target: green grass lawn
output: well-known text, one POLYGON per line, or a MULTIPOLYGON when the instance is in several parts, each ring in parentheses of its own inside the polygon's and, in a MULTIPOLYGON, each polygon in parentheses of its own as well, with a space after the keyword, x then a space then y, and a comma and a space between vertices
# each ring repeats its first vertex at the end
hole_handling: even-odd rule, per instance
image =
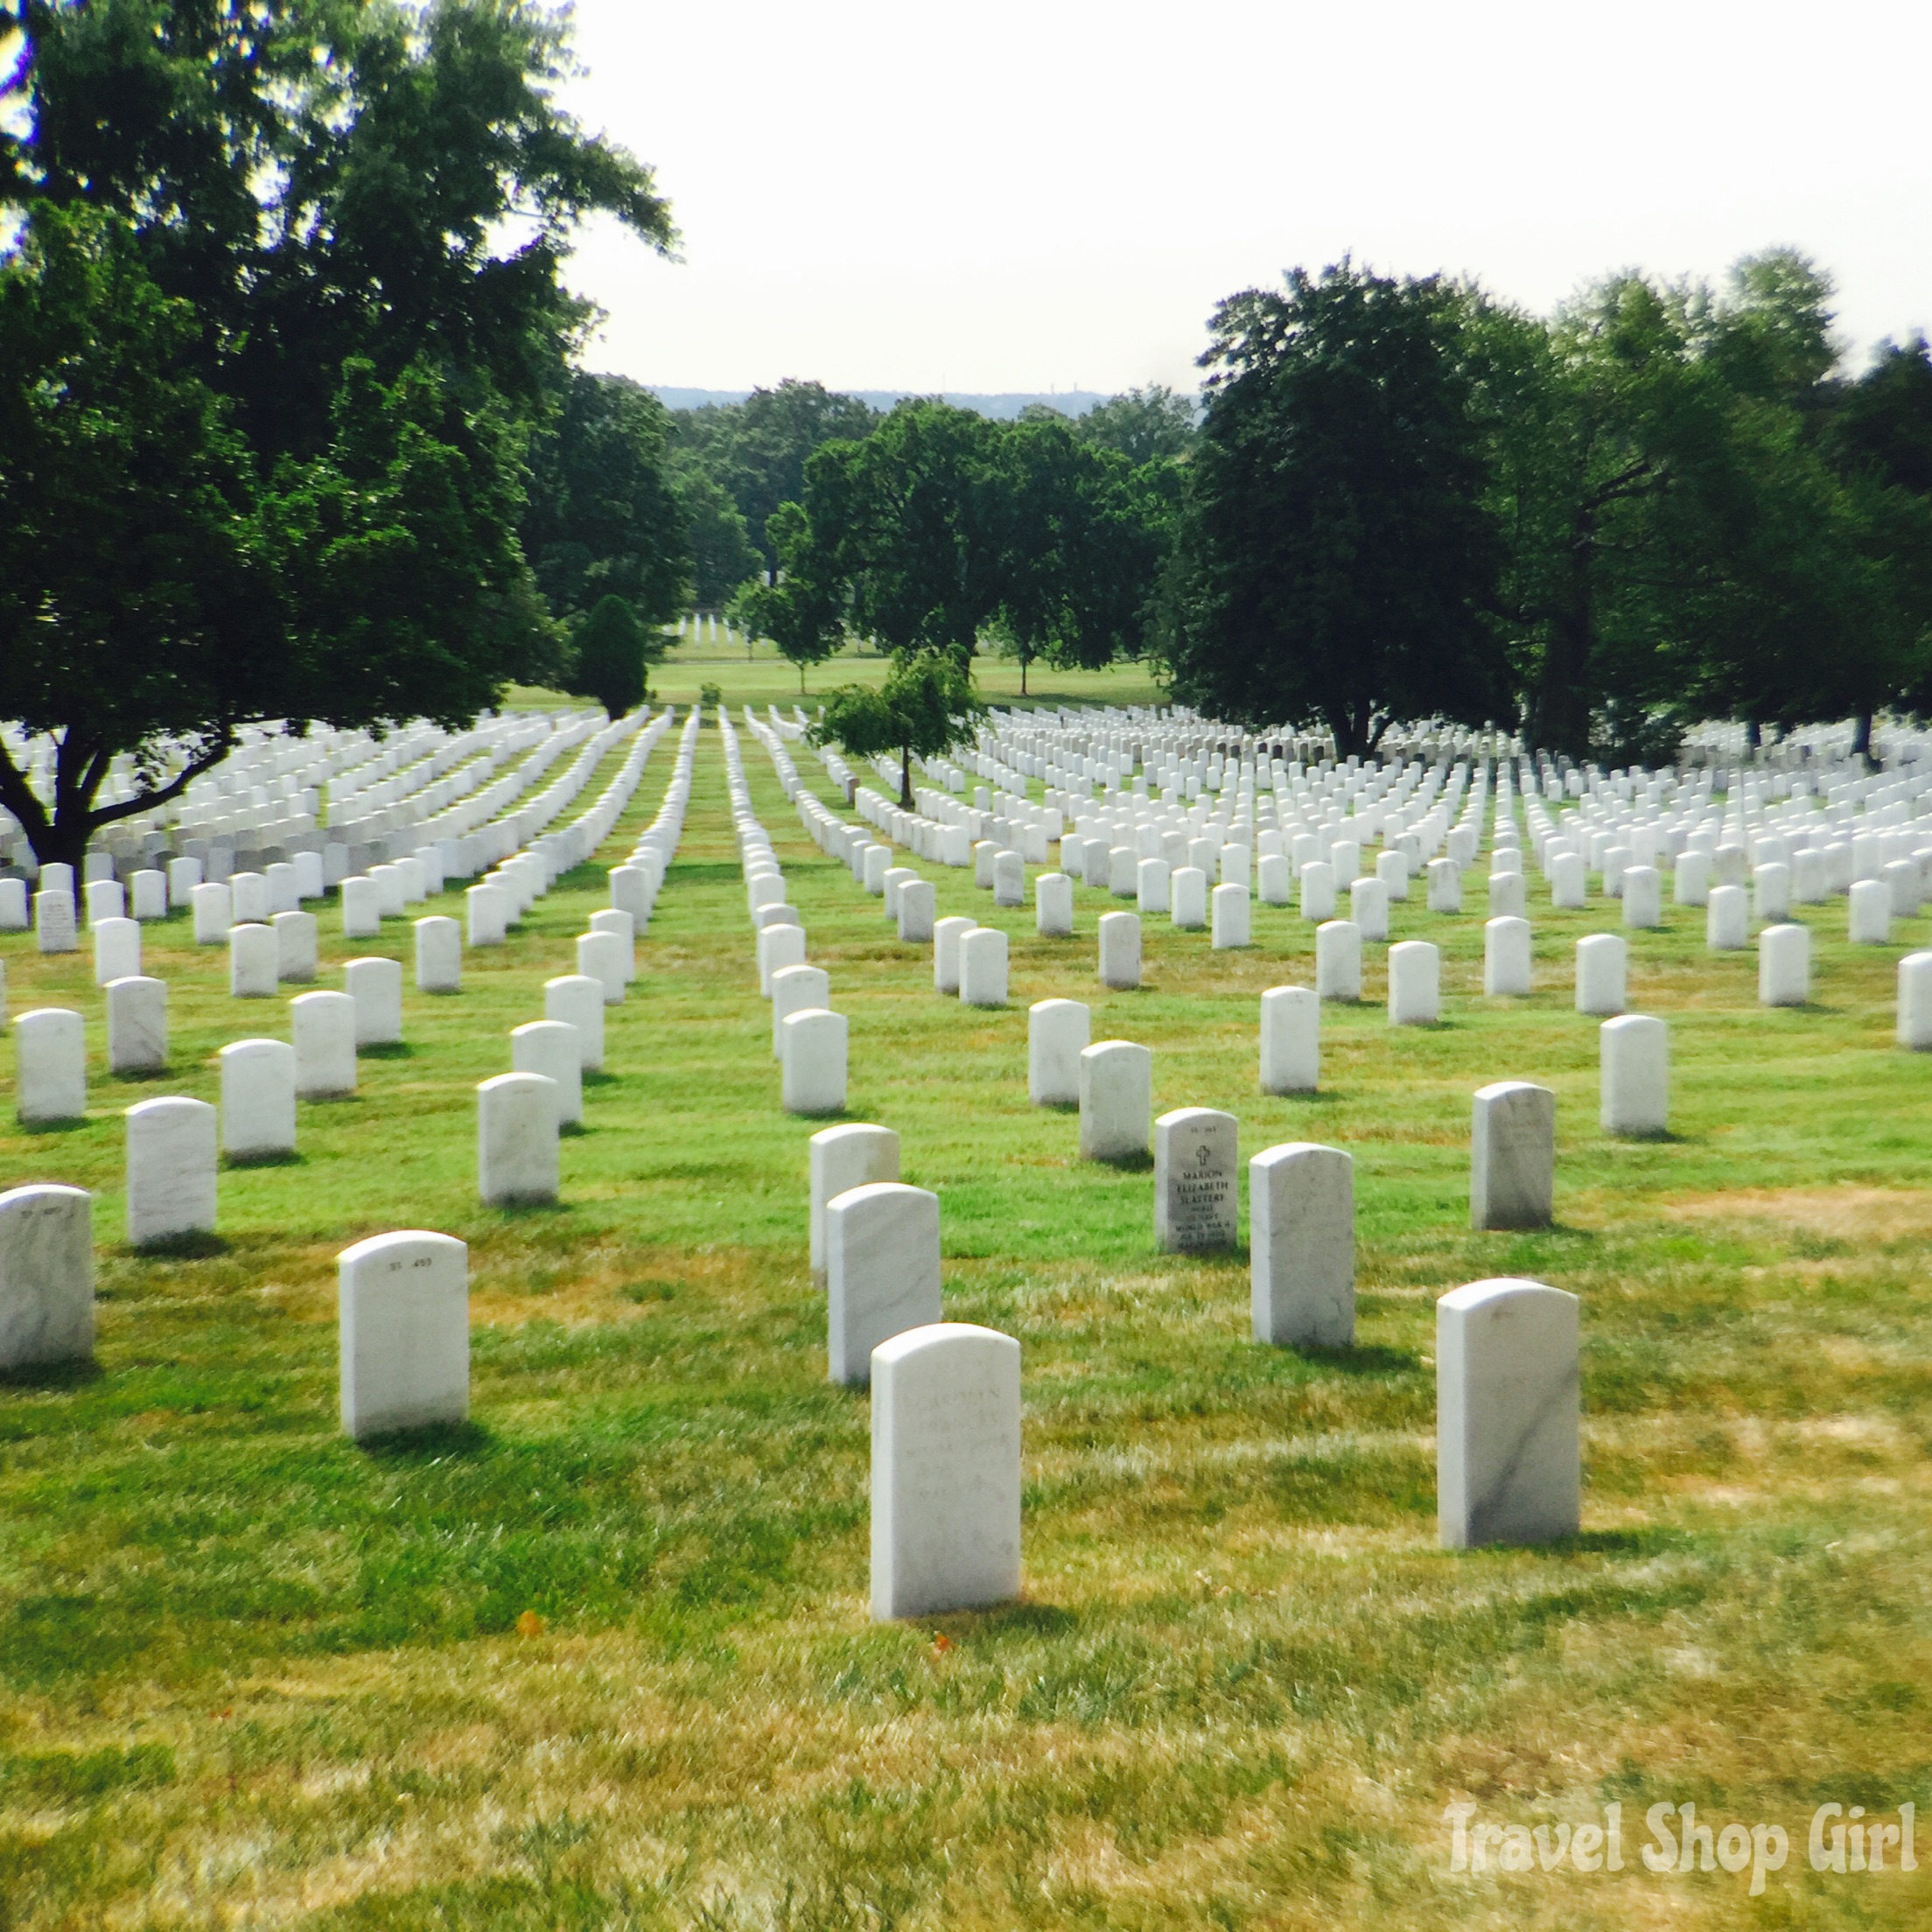
MULTIPOLYGON (((948 1314, 1017 1334, 1025 1357, 1026 1599, 999 1611, 881 1628, 867 1619, 866 1401, 830 1385, 804 1242, 808 1124, 782 1114, 714 732, 704 732, 684 837, 564 1166, 561 1208, 486 1212, 475 1199, 473 1097, 604 894, 595 866, 564 878, 503 948, 469 954, 460 996, 405 998, 406 1048, 366 1056, 354 1100, 303 1107, 298 1162, 223 1172, 220 1244, 198 1255, 137 1256, 121 1245, 121 1109, 163 1091, 214 1098, 220 1045, 288 1029, 281 1002, 237 1003, 183 918, 145 930, 147 968, 170 981, 174 1065, 158 1079, 112 1081, 86 955, 44 961, 19 934, 0 940, 15 1010, 57 1001, 89 1017, 92 1112, 71 1130, 22 1134, 0 1087, 0 1183, 60 1180, 97 1190, 100 1363, 0 1389, 0 1926, 605 1932, 604 1928, 1492 1928, 1920 1927, 1932 1916, 1926 1874, 1813 1872, 1805 1829, 1823 1802, 1887 1813, 1932 1800, 1930 1060, 1890 1043, 1894 948, 1847 947, 1842 902, 1819 910, 1813 1006, 1757 1009, 1754 954, 1707 955, 1700 912, 1632 938, 1631 1005, 1672 1022, 1673 1137, 1619 1144, 1596 1130, 1596 1025, 1571 1010, 1570 948, 1613 914, 1554 914, 1533 891, 1539 991, 1508 1003, 1480 997, 1480 876, 1458 919, 1398 906, 1393 933, 1444 945, 1444 1025, 1390 1030, 1375 947, 1362 1007, 1326 1011, 1323 1093, 1292 1102, 1256 1092, 1257 996, 1312 976, 1312 928, 1257 905, 1252 950, 1225 954, 1150 920, 1143 990, 1107 994, 1093 975, 1099 891, 1079 889, 1074 939, 1046 942, 957 873, 930 866, 941 904, 1011 933, 1012 1007, 973 1012, 932 993, 928 962, 799 830, 759 746, 743 738, 752 789, 852 1039, 850 1115, 900 1130, 905 1177, 941 1194, 948 1314), (1073 1118, 1026 1103, 1026 1004, 1057 994, 1091 1001, 1096 1032, 1152 1046, 1156 1109, 1208 1103, 1239 1115, 1243 1150, 1317 1138, 1353 1151, 1360 1219, 1358 1347, 1326 1356, 1253 1346, 1244 1259, 1155 1253, 1149 1173, 1081 1165, 1073 1118), (1558 1549, 1446 1554, 1434 1546, 1432 1299, 1491 1274, 1533 1275, 1584 1298, 1585 1533, 1558 1549), (472 1424, 365 1449, 335 1421, 334 1255, 366 1234, 440 1228, 472 1248, 472 1424), (1466 1223, 1470 1093, 1502 1077, 1537 1078, 1559 1094, 1558 1228, 1542 1236, 1472 1236, 1466 1223), (1445 1807, 1466 1800, 1495 1824, 1578 1824, 1623 1807, 1625 1871, 1452 1873, 1445 1807), (1752 1899, 1746 1873, 1648 1871, 1644 1812, 1662 1802, 1790 1832, 1790 1861, 1752 1899)), ((667 738, 598 865, 615 862, 657 807, 676 752, 667 738)), ((789 666, 690 665, 737 698, 784 700, 789 666)), ((322 984, 352 952, 408 952, 408 923, 346 946, 329 911, 322 984)))
MULTIPOLYGON (((890 668, 890 659, 849 650, 825 663, 806 668, 802 695, 799 670, 766 643, 759 644, 749 660, 742 646, 734 650, 706 645, 702 649, 688 643, 675 649, 649 673, 653 698, 682 706, 697 704, 704 684, 716 684, 727 704, 778 705, 788 718, 792 705, 802 704, 809 712, 824 692, 840 684, 881 684, 890 668)), ((975 681, 987 701, 997 705, 1150 705, 1169 702, 1145 665, 1133 662, 1098 672, 1056 671, 1038 663, 1029 668, 1026 697, 1020 696, 1021 671, 1018 662, 983 655, 973 663, 975 681)), ((508 705, 519 709, 582 706, 589 701, 536 687, 514 687, 508 705)))

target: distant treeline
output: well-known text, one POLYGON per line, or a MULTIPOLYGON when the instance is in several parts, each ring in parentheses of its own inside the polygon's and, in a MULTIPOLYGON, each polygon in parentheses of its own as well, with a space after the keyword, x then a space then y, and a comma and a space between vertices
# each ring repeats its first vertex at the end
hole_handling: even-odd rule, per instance
POLYGON ((1194 402, 1158 386, 1099 401, 1073 419, 1039 402, 1004 422, 934 399, 902 402, 888 412, 811 382, 787 382, 735 403, 673 411, 628 379, 578 372, 556 418, 534 445, 523 548, 556 616, 578 625, 604 597, 616 594, 654 626, 685 606, 733 610, 802 663, 821 661, 853 631, 896 647, 998 641, 1022 657, 1102 663, 1143 648, 1148 600, 1166 556, 1180 459, 1194 440, 1194 402))
POLYGON ((1202 403, 1154 388, 1110 399, 1074 420, 1038 404, 1002 423, 929 399, 884 412, 811 383, 788 382, 726 406, 673 413, 630 384, 583 374, 554 436, 560 470, 619 444, 636 473, 632 536, 598 552, 575 494, 534 492, 526 546, 561 615, 602 586, 620 590, 654 620, 686 599, 733 612, 803 666, 858 634, 903 651, 991 649, 1064 666, 1148 657, 1182 699, 1227 718, 1306 724, 1361 752, 1400 718, 1514 724, 1536 744, 1578 756, 1662 756, 1691 719, 1735 716, 1770 732, 1822 718, 1932 710, 1932 358, 1922 338, 1887 344, 1856 374, 1832 336, 1830 282, 1804 257, 1778 250, 1740 262, 1719 288, 1620 274, 1544 318, 1442 277, 1387 278, 1346 263, 1228 298, 1213 317, 1202 403))

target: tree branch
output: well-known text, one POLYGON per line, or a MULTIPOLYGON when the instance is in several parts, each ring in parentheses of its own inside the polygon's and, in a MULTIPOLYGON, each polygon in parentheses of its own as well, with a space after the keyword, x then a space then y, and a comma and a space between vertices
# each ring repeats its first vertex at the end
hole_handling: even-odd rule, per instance
POLYGON ((46 808, 32 787, 24 770, 16 765, 4 740, 0 740, 0 804, 20 822, 38 850, 37 830, 43 836, 51 830, 52 822, 46 808))
POLYGON ((179 797, 194 779, 223 760, 234 748, 232 738, 225 734, 212 750, 192 760, 166 786, 152 790, 138 790, 133 798, 103 808, 90 810, 94 828, 163 806, 179 797))

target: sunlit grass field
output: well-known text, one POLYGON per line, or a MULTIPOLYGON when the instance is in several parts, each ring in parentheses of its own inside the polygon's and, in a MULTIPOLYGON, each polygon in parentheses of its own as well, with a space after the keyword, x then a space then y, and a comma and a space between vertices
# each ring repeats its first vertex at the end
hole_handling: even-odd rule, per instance
MULTIPOLYGON (((708 640, 701 646, 687 640, 675 647, 648 674, 653 699, 682 707, 699 703, 704 685, 716 685, 728 704, 779 705, 788 718, 793 704, 803 704, 809 714, 825 692, 842 684, 881 684, 891 668, 889 657, 849 649, 826 662, 805 668, 802 690, 799 668, 779 655, 770 642, 760 642, 748 657, 743 646, 712 645, 708 640)), ((1155 704, 1167 702, 1147 666, 1135 662, 1097 672, 1057 671, 1040 663, 1029 667, 1022 697, 1020 665, 1014 660, 983 654, 973 661, 974 681, 985 700, 996 705, 1155 704)), ((588 701, 536 687, 515 687, 509 702, 517 708, 581 706, 588 701)))
MULTIPOLYGON (((939 902, 1012 935, 1011 1010, 973 1012, 931 991, 929 962, 798 830, 759 746, 742 735, 753 793, 853 1040, 849 1114, 900 1131, 904 1175, 942 1197, 948 1314, 1016 1334, 1025 1359, 1026 1599, 998 1612, 880 1628, 867 1620, 866 1400, 825 1382, 823 1310, 806 1264, 806 1123, 782 1114, 714 732, 704 732, 680 849, 550 1211, 486 1212, 475 1199, 473 1084, 497 1071, 603 892, 595 866, 569 876, 502 948, 469 954, 460 996, 405 996, 406 1048, 364 1057, 356 1099, 303 1107, 298 1162, 223 1172, 219 1247, 161 1259, 122 1246, 121 1109, 161 1091, 214 1098, 220 1045, 288 1029, 284 1004, 230 999, 223 948, 196 948, 184 919, 145 929, 147 968, 170 981, 173 1067, 158 1079, 110 1080, 88 963, 0 938, 14 1009, 60 1002, 88 1015, 92 1110, 84 1126, 23 1134, 0 1059, 0 1178, 94 1187, 102 1297, 98 1370, 18 1377, 0 1394, 0 1925, 16 1928, 1492 1928, 1917 1927, 1932 1921, 1927 1874, 1813 1872, 1805 1829, 1823 1802, 1887 1814, 1932 1799, 1932 1060, 1891 1044, 1893 971, 1922 921, 1883 949, 1844 944, 1843 901, 1817 910, 1814 1005, 1759 1010, 1754 954, 1708 955, 1699 912, 1632 937, 1631 1006, 1672 1022, 1672 1138, 1620 1144, 1596 1128, 1597 1026, 1572 1010, 1570 948, 1616 909, 1557 915, 1533 890, 1538 991, 1516 1002, 1480 997, 1480 875, 1457 919, 1398 906, 1393 933, 1445 947, 1443 1026, 1390 1030, 1374 955, 1360 1009, 1326 1009, 1323 1093, 1292 1102, 1256 1091, 1257 996, 1312 976, 1312 928, 1257 905, 1253 949, 1230 954, 1150 920, 1143 990, 1107 994, 1093 973, 1101 892, 1080 889, 1074 939, 1053 942, 938 866, 939 902), (1074 1119, 1026 1104, 1026 1004, 1057 994, 1091 1001, 1096 1032, 1152 1046, 1157 1109, 1209 1103, 1240 1116, 1243 1153, 1306 1138, 1353 1152, 1360 1217, 1359 1346, 1325 1356, 1254 1346, 1243 1256, 1178 1259, 1152 1250, 1150 1174, 1080 1164, 1074 1119), (1584 1298, 1585 1534, 1559 1549, 1447 1554, 1434 1546, 1432 1299, 1451 1285, 1502 1272, 1555 1282, 1584 1298), (474 1357, 469 1428, 359 1449, 336 1426, 334 1255, 362 1235, 414 1225, 471 1244, 474 1357), (1558 1228, 1535 1237, 1467 1231, 1469 1095, 1501 1077, 1537 1078, 1559 1093, 1558 1228), (1465 1800, 1495 1824, 1578 1824, 1623 1806, 1626 1870, 1453 1873, 1445 1807, 1465 1800), (1788 1830, 1790 1861, 1752 1899, 1746 1873, 1649 1872, 1642 1814, 1659 1802, 1788 1830)), ((614 863, 657 807, 676 751, 667 737, 598 864, 614 863)), ((408 953, 408 922, 347 945, 329 911, 321 984, 352 952, 408 953)))

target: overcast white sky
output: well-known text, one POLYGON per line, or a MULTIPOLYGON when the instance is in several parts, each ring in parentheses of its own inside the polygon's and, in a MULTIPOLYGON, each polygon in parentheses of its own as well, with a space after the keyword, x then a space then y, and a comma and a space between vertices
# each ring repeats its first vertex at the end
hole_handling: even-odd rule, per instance
POLYGON ((578 50, 591 72, 565 90, 572 108, 655 165, 684 234, 684 262, 666 265, 615 231, 587 235, 570 278, 610 312, 591 364, 661 384, 739 388, 797 375, 845 388, 987 391, 1194 384, 1206 316, 1221 296, 1341 254, 1390 270, 1471 272, 1503 295, 1544 308, 1614 266, 1716 276, 1740 253, 1785 242, 1811 252, 1838 279, 1842 332, 1860 355, 1880 336, 1932 327, 1932 4, 1880 0, 1850 10, 1740 0, 1343 4, 1241 0, 1192 10, 1091 0, 578 0, 578 50))

